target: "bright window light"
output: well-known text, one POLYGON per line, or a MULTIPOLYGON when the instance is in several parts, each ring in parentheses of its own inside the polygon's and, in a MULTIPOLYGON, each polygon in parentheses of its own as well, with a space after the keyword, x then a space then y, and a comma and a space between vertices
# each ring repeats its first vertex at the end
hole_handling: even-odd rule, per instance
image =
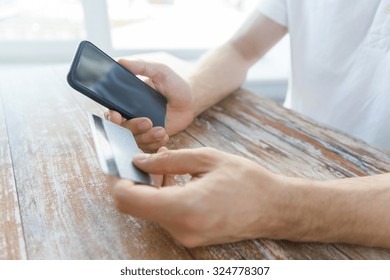
POLYGON ((0 0, 0 39, 5 40, 60 40, 79 39, 85 37, 85 32, 82 6, 80 0, 0 0))
POLYGON ((112 44, 115 49, 207 49, 221 43, 229 38, 240 25, 248 13, 252 11, 254 4, 258 1, 243 0, 133 0, 107 0, 109 16, 111 28, 112 44))

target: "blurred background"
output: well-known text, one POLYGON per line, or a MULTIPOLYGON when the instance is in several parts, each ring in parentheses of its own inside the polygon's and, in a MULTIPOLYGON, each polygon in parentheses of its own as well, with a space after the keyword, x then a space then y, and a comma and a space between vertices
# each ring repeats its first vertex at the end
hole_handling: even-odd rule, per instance
MULTIPOLYGON (((0 61, 1 65, 14 64, 69 63, 80 40, 88 39, 113 57, 143 53, 164 51, 193 64, 204 52, 224 42, 236 31, 247 15, 255 9, 258 0, 0 0, 0 61)), ((286 91, 290 67, 289 39, 286 37, 258 63, 250 71, 244 87, 279 102, 283 101, 286 91)))

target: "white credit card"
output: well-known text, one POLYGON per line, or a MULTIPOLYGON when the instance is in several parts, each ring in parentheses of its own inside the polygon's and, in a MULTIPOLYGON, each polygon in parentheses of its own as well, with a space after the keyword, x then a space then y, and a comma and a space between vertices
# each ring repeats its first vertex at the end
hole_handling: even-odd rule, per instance
POLYGON ((154 185, 153 181, 149 175, 136 167, 133 163, 133 158, 135 155, 141 153, 132 134, 129 130, 113 123, 93 114, 88 114, 94 142, 100 165, 103 172, 109 175, 127 179, 139 184, 154 185))

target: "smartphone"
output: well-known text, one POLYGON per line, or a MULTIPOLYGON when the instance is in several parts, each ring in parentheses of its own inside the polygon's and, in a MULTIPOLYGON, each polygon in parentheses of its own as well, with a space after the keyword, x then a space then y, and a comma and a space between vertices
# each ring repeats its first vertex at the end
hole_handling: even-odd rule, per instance
POLYGON ((119 112, 124 118, 129 119, 140 117, 146 117, 150 119, 154 126, 161 126, 165 128, 167 99, 157 91, 148 85, 127 69, 122 66, 89 41, 82 41, 79 45, 71 65, 67 78, 69 85, 76 90, 109 109, 119 112))

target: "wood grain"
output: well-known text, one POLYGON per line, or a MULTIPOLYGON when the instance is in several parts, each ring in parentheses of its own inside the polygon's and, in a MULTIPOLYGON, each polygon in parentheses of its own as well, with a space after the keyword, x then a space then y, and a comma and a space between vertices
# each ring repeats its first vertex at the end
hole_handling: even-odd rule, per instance
POLYGON ((4 95, 5 113, 13 118, 8 119, 7 124, 10 129, 9 138, 17 187, 20 194, 19 199, 25 234, 27 252, 30 259, 191 259, 190 254, 182 247, 177 245, 166 232, 154 223, 134 219, 117 212, 108 193, 106 180, 99 168, 92 143, 86 115, 72 99, 70 89, 53 82, 59 79, 52 67, 40 67, 30 71, 8 71, 3 78, 8 81, 9 89, 4 95), (17 91, 19 80, 23 81, 24 91, 17 91), (11 79, 17 75, 19 79, 11 79))
MULTIPOLYGON (((288 254, 281 250, 276 249, 267 251, 267 247, 260 248, 260 245, 255 245, 250 240, 233 244, 226 244, 193 249, 189 249, 191 256, 197 259, 265 259, 270 258, 274 259, 293 258, 304 258, 305 254, 301 252, 298 254, 293 255, 294 249, 288 254)), ((195 139, 197 137, 192 133, 185 132, 173 137, 172 137, 168 146, 170 149, 191 148, 196 148, 206 146, 195 139)), ((83 110, 92 112, 103 115, 102 107, 84 96, 74 91, 72 95, 75 100, 75 102, 81 106, 83 110)), ((337 259, 347 258, 336 250, 334 250, 333 254, 327 254, 317 253, 317 258, 322 259, 339 258, 337 259)), ((200 132, 207 138, 210 136, 217 141, 217 148, 220 144, 225 145, 220 138, 222 136, 210 135, 206 124, 206 131, 200 132)), ((202 121, 202 116, 199 121, 195 125, 202 121)), ((186 180, 182 178, 181 183, 182 183, 186 180)), ((268 242, 274 244, 273 240, 268 242)), ((323 247, 330 245, 319 245, 323 247)), ((229 152, 235 152, 233 149, 229 152)), ((306 157, 304 153, 302 157, 306 157)))
MULTIPOLYGON (((229 245, 221 245, 217 246, 211 246, 206 248, 190 249, 186 249, 192 258, 199 259, 242 259, 240 253, 232 249, 233 247, 229 245)), ((171 138, 167 146, 169 149, 192 148, 198 148, 203 146, 190 135, 185 131, 171 138)), ((96 113, 97 114, 103 115, 104 111, 103 107, 88 99, 76 92, 72 92, 72 96, 74 100, 83 110, 96 113)), ((191 178, 187 175, 188 176, 176 176, 176 184, 183 184, 191 178)))
MULTIPOLYGON (((240 155, 253 160, 276 173, 322 180, 370 174, 376 174, 390 171, 390 158, 383 152, 360 141, 336 132, 318 127, 292 112, 286 115, 286 110, 271 101, 256 97, 243 90, 241 90, 201 115, 187 131, 202 144, 240 155), (354 146, 363 146, 368 148, 361 159, 355 151, 354 146), (328 144, 322 140, 328 133, 335 138, 328 144), (341 139, 339 143, 334 139, 341 139), (328 148, 332 143, 332 149, 328 148)), ((303 259, 312 258, 318 259, 337 258, 353 258, 372 259, 375 249, 382 258, 390 259, 390 250, 376 249, 346 245, 307 244, 278 241, 267 241, 265 248, 273 246, 268 255, 277 258, 284 258, 303 259), (318 246, 323 248, 318 250, 318 246)))
POLYGON ((12 161, 8 139, 8 134, 6 126, 6 119, 3 110, 1 94, 6 88, 0 88, 0 259, 27 259, 21 219, 19 208, 18 197, 14 179, 12 161))
MULTIPOLYGON (((0 224, 3 229, 0 233, 0 258, 61 259, 390 259, 390 250, 339 244, 297 243, 287 241, 262 239, 191 249, 184 248, 176 242, 157 224, 121 214, 116 210, 108 193, 106 179, 99 168, 90 133, 86 111, 102 115, 104 108, 73 90, 67 84, 65 78, 68 66, 60 65, 55 67, 44 66, 3 71, 0 89, 4 110, 0 106, 0 154, 1 158, 0 199, 0 224)), ((255 96, 245 90, 240 90, 204 113, 185 131, 171 138, 168 147, 174 149, 208 146, 246 157, 279 174, 323 180, 384 173, 390 171, 390 157, 388 153, 339 132, 325 128, 268 100, 255 96)), ((189 176, 177 177, 177 182, 181 184, 189 180, 189 176)), ((175 60, 169 59, 170 63, 175 64, 175 60)))

